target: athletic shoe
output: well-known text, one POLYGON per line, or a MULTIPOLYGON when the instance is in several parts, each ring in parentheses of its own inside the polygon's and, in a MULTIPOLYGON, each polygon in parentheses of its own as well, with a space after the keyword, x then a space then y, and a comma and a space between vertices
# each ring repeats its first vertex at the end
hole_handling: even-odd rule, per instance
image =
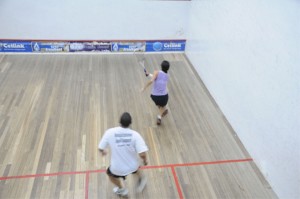
POLYGON ((147 178, 144 176, 140 178, 139 177, 137 188, 136 189, 138 193, 142 192, 145 187, 145 186, 147 182, 147 178))
POLYGON ((114 187, 113 190, 114 193, 118 195, 123 197, 127 197, 128 195, 128 189, 124 188, 114 187))
POLYGON ((157 125, 160 125, 161 123, 161 118, 157 117, 157 125))
POLYGON ((168 113, 168 109, 167 109, 162 113, 162 117, 166 116, 168 113))

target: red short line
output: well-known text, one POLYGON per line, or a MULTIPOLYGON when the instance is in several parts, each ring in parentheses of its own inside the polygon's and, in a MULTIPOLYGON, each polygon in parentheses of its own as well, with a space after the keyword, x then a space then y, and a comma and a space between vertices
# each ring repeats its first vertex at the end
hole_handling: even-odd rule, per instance
POLYGON ((103 169, 99 170, 90 170, 86 172, 93 173, 101 173, 106 172, 106 169, 103 169))
POLYGON ((253 161, 252 157, 247 159, 243 159, 227 160, 216 161, 204 162, 187 163, 177 164, 171 164, 163 165, 149 166, 145 166, 141 168, 143 169, 147 169, 158 168, 162 168, 179 167, 185 167, 194 166, 205 165, 220 164, 231 163, 246 162, 253 161))
POLYGON ((183 197, 183 193, 182 193, 180 185, 177 177, 176 172, 174 167, 171 167, 172 172, 174 179, 177 190, 180 198, 181 199, 185 198, 183 197))
POLYGON ((170 165, 160 165, 146 166, 142 166, 141 169, 149 169, 164 168, 168 168, 172 167, 171 163, 170 165))
POLYGON ((88 171, 84 171, 70 172, 60 172, 56 173, 42 174, 35 174, 19 176, 14 176, 0 177, 0 181, 3 180, 15 179, 28 178, 44 177, 51 176, 68 175, 87 174, 85 173, 99 173, 106 172, 106 170, 92 170, 88 171))
MULTIPOLYGON (((203 165, 220 164, 229 163, 246 162, 253 161, 253 159, 249 158, 248 159, 244 159, 226 160, 216 161, 206 162, 186 163, 178 164, 174 164, 147 166, 143 166, 142 169, 164 168, 177 167, 181 167, 196 166, 203 165)), ((89 171, 85 171, 65 172, 61 172, 45 174, 35 174, 19 176, 12 176, 0 177, 0 181, 4 180, 17 179, 28 178, 45 177, 50 176, 69 175, 73 175, 91 173, 101 173, 107 171, 105 170, 90 170, 89 171)))

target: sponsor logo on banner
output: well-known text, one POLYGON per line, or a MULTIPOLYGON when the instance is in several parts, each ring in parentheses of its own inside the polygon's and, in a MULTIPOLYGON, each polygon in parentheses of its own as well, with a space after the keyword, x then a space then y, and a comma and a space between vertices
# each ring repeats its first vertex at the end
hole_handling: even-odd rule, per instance
POLYGON ((32 42, 24 41, 0 41, 0 52, 32 52, 31 43, 32 42))
POLYGON ((153 43, 153 50, 156 51, 161 51, 163 48, 163 44, 160 42, 157 42, 153 43))
POLYGON ((181 40, 179 41, 147 41, 146 44, 146 51, 149 52, 169 51, 184 51, 185 49, 185 40, 181 40))
POLYGON ((96 51, 107 52, 111 52, 111 43, 109 42, 71 42, 70 45, 70 52, 87 51, 96 51))
POLYGON ((32 51, 35 52, 69 52, 69 46, 68 42, 32 42, 32 51))
POLYGON ((146 47, 146 43, 144 42, 113 42, 112 45, 112 51, 115 52, 132 52, 136 51, 141 52, 145 52, 146 47))

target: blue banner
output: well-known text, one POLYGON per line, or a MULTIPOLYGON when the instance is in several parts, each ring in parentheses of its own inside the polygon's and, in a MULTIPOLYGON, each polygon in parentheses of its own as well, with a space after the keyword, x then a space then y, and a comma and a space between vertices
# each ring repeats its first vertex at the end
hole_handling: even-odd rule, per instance
POLYGON ((112 51, 115 52, 132 52, 136 51, 141 52, 145 52, 145 42, 112 42, 112 51))
POLYGON ((169 51, 184 51, 185 49, 185 40, 175 40, 173 41, 147 41, 146 44, 146 52, 152 52, 169 51))
POLYGON ((26 41, 0 41, 0 52, 32 52, 31 43, 32 42, 26 41))
POLYGON ((180 51, 185 51, 186 40, 174 40, 140 41, 124 41, 120 42, 116 41, 24 41, 0 40, 0 52, 97 52, 158 52, 162 52, 167 51, 171 52, 180 51))
POLYGON ((111 52, 111 43, 109 42, 71 42, 70 45, 70 52, 76 52, 89 51, 87 52, 93 51, 110 52, 111 52))
POLYGON ((69 52, 69 46, 68 42, 32 42, 32 51, 35 52, 69 52))

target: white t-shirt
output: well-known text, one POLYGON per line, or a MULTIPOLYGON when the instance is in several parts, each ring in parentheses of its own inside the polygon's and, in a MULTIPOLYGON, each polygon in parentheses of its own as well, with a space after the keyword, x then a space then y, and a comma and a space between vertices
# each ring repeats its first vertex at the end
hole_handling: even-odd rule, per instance
POLYGON ((103 150, 109 146, 111 150, 111 155, 110 170, 113 174, 121 176, 125 176, 135 171, 139 168, 139 156, 138 154, 149 150, 143 139, 139 133, 129 128, 116 127, 107 130, 104 134, 100 142, 99 143, 98 148, 103 150))

